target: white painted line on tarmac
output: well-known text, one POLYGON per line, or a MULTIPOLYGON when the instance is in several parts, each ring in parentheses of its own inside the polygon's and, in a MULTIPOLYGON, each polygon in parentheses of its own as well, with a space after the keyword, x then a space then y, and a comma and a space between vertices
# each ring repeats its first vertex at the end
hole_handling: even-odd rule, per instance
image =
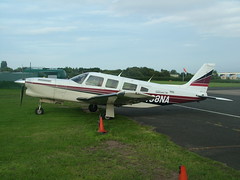
POLYGON ((191 107, 186 106, 182 105, 178 105, 176 104, 173 106, 176 106, 184 108, 196 110, 204 112, 212 113, 220 115, 229 116, 230 117, 239 118, 240 120, 240 116, 236 115, 235 115, 224 113, 219 112, 215 111, 208 110, 202 109, 191 107))
POLYGON ((188 149, 193 151, 196 150, 203 150, 218 149, 233 148, 240 148, 240 145, 230 145, 228 146, 217 146, 203 147, 198 147, 188 148, 188 149))

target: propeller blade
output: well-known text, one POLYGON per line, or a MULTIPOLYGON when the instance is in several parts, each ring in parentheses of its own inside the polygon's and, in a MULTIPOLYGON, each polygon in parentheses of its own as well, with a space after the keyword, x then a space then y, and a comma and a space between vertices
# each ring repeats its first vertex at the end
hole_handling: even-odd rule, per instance
POLYGON ((25 87, 25 80, 23 79, 18 79, 20 80, 16 80, 15 83, 22 84, 21 88, 20 99, 20 107, 22 104, 23 98, 25 87))
POLYGON ((23 98, 25 87, 25 85, 22 85, 20 97, 20 107, 22 104, 23 98))

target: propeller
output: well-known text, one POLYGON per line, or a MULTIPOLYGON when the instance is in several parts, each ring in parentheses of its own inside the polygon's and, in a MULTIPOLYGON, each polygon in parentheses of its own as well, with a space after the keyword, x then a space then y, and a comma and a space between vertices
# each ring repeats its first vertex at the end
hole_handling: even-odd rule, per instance
POLYGON ((20 80, 16 80, 15 83, 17 83, 22 84, 20 98, 20 107, 22 104, 23 98, 25 87, 25 80, 21 79, 20 80))
POLYGON ((22 106, 23 97, 25 88, 25 84, 23 84, 21 88, 20 101, 20 106, 22 106))

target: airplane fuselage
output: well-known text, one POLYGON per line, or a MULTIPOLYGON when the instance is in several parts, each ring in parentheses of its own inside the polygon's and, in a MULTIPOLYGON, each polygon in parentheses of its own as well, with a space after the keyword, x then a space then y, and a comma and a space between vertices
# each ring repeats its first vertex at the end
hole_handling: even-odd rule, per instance
MULTIPOLYGON (((144 101, 147 103, 162 105, 166 105, 170 104, 190 102, 204 100, 198 97, 195 92, 178 85, 166 85, 153 83, 127 78, 105 74, 92 72, 80 75, 75 77, 71 79, 65 79, 39 78, 27 78, 25 81, 25 86, 27 87, 26 94, 30 96, 42 98, 47 99, 53 99, 59 101, 68 101, 79 102, 78 97, 86 98, 90 98, 99 95, 109 94, 123 92, 140 93, 150 95, 154 98, 144 101)), ((123 103, 118 105, 124 105, 123 103)))
POLYGON ((18 80, 14 82, 23 84, 21 94, 21 103, 24 90, 24 84, 27 89, 26 92, 27 95, 40 98, 40 102, 38 108, 35 110, 36 114, 43 114, 44 112, 41 106, 41 102, 53 103, 57 103, 65 101, 70 101, 88 104, 88 107, 91 112, 95 112, 97 109, 97 105, 106 105, 106 113, 105 117, 114 118, 114 106, 132 105, 134 104, 141 105, 141 108, 148 104, 161 105, 166 105, 198 101, 204 100, 208 98, 217 100, 232 101, 229 99, 210 96, 207 95, 207 91, 215 64, 204 64, 191 79, 186 84, 180 85, 167 85, 154 83, 112 75, 100 73, 92 72, 81 74, 70 79, 66 79, 36 78, 28 78, 25 80, 18 80))

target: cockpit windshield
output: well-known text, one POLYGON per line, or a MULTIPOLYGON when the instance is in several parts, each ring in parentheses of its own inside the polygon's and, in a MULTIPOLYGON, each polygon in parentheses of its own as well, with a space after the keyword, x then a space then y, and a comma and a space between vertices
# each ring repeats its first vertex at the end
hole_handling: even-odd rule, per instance
POLYGON ((84 74, 79 75, 72 78, 70 79, 73 81, 77 83, 82 84, 84 80, 85 80, 88 75, 88 73, 84 73, 84 74))

